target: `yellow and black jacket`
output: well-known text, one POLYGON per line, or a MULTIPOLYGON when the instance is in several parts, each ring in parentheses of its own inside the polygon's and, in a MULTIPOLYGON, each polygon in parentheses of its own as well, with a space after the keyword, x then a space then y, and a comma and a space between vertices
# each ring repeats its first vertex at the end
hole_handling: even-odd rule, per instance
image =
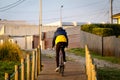
POLYGON ((52 43, 52 47, 56 46, 54 45, 60 42, 66 42, 66 47, 68 47, 68 39, 66 31, 61 27, 59 27, 58 29, 57 27, 56 33, 55 31, 52 43))

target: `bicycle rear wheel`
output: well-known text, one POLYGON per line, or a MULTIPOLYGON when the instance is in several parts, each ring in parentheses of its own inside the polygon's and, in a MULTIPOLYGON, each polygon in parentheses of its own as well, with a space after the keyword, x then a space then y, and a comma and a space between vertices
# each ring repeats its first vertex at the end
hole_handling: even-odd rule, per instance
POLYGON ((58 72, 62 75, 60 76, 64 76, 64 65, 61 65, 60 67, 60 71, 58 72))
POLYGON ((59 73, 62 75, 60 76, 64 76, 64 63, 63 58, 62 51, 60 51, 60 62, 59 69, 59 73))

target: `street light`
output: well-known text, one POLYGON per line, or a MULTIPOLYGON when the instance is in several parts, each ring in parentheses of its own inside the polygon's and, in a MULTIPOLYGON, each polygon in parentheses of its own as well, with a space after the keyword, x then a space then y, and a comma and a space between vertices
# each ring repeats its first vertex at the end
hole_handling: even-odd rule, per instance
POLYGON ((62 11, 63 5, 61 5, 60 10, 60 25, 62 28, 62 11))

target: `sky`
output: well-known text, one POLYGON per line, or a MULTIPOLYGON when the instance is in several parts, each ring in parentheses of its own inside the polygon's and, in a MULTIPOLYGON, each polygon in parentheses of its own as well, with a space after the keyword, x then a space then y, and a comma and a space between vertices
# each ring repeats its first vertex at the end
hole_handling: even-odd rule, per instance
MULTIPOLYGON (((110 7, 109 9, 110 1, 111 0, 42 0, 42 22, 43 24, 52 23, 60 20, 60 13, 61 5, 63 5, 62 10, 62 21, 65 22, 91 22, 98 23, 105 22, 109 22, 109 13, 110 7)), ((23 20, 33 24, 39 24, 40 6, 40 0, 0 0, 0 19, 13 20, 23 20)), ((119 7, 120 0, 113 0, 113 14, 120 13, 120 5, 119 7)))

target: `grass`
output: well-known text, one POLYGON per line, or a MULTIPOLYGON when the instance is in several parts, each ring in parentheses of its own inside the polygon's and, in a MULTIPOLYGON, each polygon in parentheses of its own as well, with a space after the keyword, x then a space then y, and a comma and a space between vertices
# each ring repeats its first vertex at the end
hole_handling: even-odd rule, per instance
POLYGON ((98 80, 120 80, 120 69, 106 68, 99 68, 98 70, 97 68, 98 80))
MULTIPOLYGON (((8 73, 10 76, 14 73, 15 65, 18 65, 20 67, 21 66, 21 62, 19 61, 13 61, 5 60, 7 61, 3 60, 0 60, 0 80, 4 80, 5 73, 8 73)), ((32 55, 32 52, 30 51, 26 51, 22 50, 23 57, 26 57, 26 54, 28 54, 32 55)), ((10 78, 10 80, 14 80, 14 76, 10 78)), ((25 70, 26 70, 26 62, 25 64, 25 70)), ((26 75, 26 71, 25 71, 25 75, 26 75)), ((20 73, 19 75, 21 75, 20 73)), ((26 76, 24 77, 26 78, 26 76)), ((19 78, 20 80, 20 77, 19 78)))
MULTIPOLYGON (((21 64, 19 60, 18 61, 14 61, 4 60, 0 60, 0 80, 4 80, 5 73, 8 73, 10 76, 13 75, 15 69, 15 65, 18 65, 20 67, 21 64)), ((10 80, 14 80, 14 76, 10 78, 10 80)), ((25 55, 25 51, 21 51, 24 53, 25 55)))
MULTIPOLYGON (((110 68, 106 67, 108 68, 104 67, 102 68, 97 68, 97 76, 98 80, 120 80, 120 69, 110 68)), ((107 61, 114 63, 120 64, 120 59, 119 58, 111 57, 105 57, 101 56, 96 53, 92 51, 90 51, 90 53, 93 59, 94 58, 95 58, 107 61)), ((73 48, 66 51, 69 52, 78 56, 83 56, 84 58, 85 54, 85 49, 75 48, 73 48)))
POLYGON ((14 73, 14 67, 17 63, 17 65, 21 63, 13 61, 12 61, 0 61, 0 80, 4 80, 5 71, 7 74, 8 72, 10 76, 11 75, 14 73))
POLYGON ((72 48, 66 51, 74 54, 78 56, 83 56, 84 58, 85 54, 85 50, 80 48, 72 48))
MULTIPOLYGON (((105 56, 98 55, 98 54, 92 51, 90 51, 90 53, 92 57, 92 58, 96 58, 102 60, 108 61, 113 63, 120 64, 120 59, 115 57, 105 56)), ((85 49, 77 48, 73 48, 66 51, 74 54, 78 56, 82 56, 85 57, 85 49)))

